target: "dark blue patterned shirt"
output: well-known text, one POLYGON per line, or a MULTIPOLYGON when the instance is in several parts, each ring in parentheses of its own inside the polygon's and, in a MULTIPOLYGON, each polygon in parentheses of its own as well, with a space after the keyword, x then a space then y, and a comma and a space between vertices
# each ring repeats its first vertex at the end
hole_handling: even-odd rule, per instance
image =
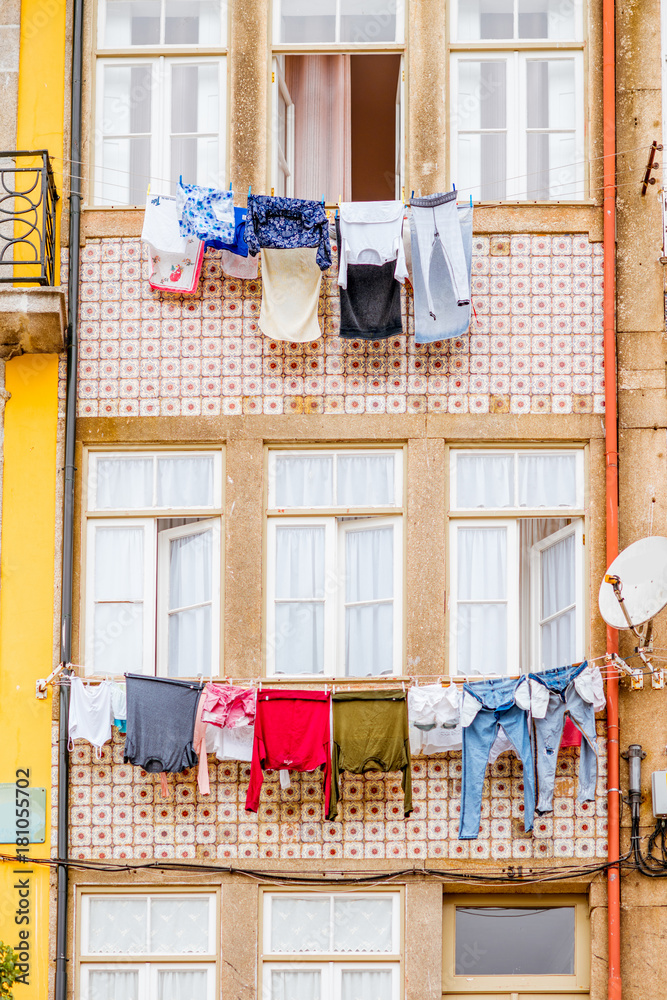
POLYGON ((321 270, 326 270, 332 263, 328 221, 324 207, 321 202, 289 198, 251 195, 248 199, 245 238, 250 254, 255 257, 262 248, 289 249, 308 247, 317 247, 316 260, 321 270))

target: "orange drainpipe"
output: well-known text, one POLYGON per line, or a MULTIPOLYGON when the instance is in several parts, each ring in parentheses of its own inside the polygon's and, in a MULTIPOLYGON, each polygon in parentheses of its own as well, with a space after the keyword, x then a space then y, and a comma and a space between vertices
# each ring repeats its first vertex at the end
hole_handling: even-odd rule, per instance
MULTIPOLYGON (((603 0, 603 213, 604 286, 603 315, 605 390, 606 523, 606 565, 610 565, 618 554, 618 450, 615 316, 615 241, 616 237, 615 190, 615 0, 603 0)), ((607 682, 608 819, 608 862, 615 863, 620 857, 620 814, 618 680, 612 675, 607 682)), ((618 867, 609 867, 608 875, 608 1000, 622 1000, 620 953, 620 871, 618 867)), ((607 648, 610 653, 618 652, 618 631, 607 627, 607 648)))

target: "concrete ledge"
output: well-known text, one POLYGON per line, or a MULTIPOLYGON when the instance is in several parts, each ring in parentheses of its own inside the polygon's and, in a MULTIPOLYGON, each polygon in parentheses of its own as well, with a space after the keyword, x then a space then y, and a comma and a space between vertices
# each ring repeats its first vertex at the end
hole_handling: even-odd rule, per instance
POLYGON ((22 289, 10 286, 0 288, 0 358, 7 360, 24 353, 59 353, 63 352, 66 323, 66 312, 65 293, 63 289, 37 287, 22 289))

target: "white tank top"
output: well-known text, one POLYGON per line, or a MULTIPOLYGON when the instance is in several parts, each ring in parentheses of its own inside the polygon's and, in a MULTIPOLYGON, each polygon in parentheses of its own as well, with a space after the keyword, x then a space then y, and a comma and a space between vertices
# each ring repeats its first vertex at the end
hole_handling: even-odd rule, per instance
POLYGON ((97 756, 101 757, 101 748, 111 737, 112 710, 111 706, 112 686, 111 681, 104 681, 98 685, 86 686, 80 678, 73 676, 71 682, 69 718, 69 749, 73 750, 73 741, 78 738, 85 739, 95 747, 97 756))

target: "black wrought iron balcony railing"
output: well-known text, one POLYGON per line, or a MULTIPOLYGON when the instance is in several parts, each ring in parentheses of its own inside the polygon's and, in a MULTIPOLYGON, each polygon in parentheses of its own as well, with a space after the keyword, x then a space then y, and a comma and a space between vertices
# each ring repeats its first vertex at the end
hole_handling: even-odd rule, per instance
POLYGON ((53 287, 55 276, 55 239, 57 194, 48 152, 44 150, 0 152, 0 283, 27 283, 53 287))

